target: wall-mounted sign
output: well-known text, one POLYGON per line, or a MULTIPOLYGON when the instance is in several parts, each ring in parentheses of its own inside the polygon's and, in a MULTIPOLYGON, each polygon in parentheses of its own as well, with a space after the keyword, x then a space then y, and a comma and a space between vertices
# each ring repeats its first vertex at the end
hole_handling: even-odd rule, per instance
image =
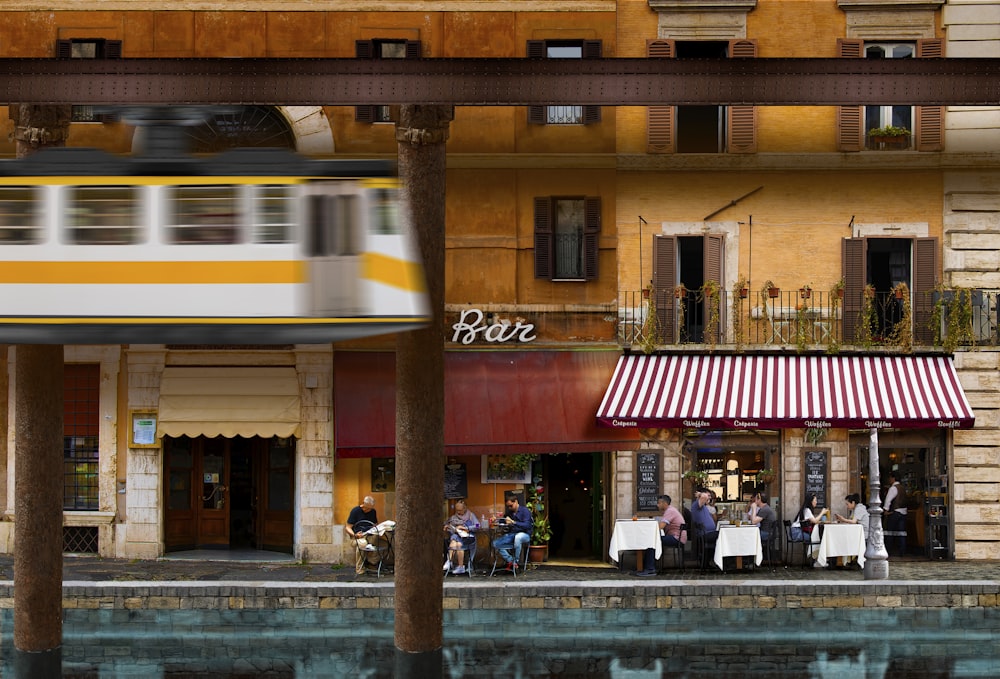
POLYGON ((657 499, 661 492, 660 488, 661 468, 661 457, 659 453, 636 453, 636 511, 654 511, 658 510, 657 499))
POLYGON ((156 436, 157 420, 157 413, 148 411, 132 411, 130 414, 130 438, 129 445, 132 447, 159 447, 156 436))
POLYGON ((458 323, 453 324, 454 333, 451 341, 469 345, 480 335, 488 342, 499 343, 514 341, 524 343, 532 341, 536 338, 533 324, 518 321, 512 324, 508 321, 495 322, 491 324, 486 324, 486 317, 481 309, 473 309, 463 310, 458 323))
POLYGON ((805 494, 815 493, 817 497, 817 507, 821 509, 829 506, 827 500, 827 486, 828 474, 827 451, 813 450, 805 452, 805 494))

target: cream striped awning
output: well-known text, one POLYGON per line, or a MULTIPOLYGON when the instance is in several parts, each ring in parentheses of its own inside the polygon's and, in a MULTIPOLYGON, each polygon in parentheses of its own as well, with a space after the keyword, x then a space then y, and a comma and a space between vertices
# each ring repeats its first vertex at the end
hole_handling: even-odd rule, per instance
POLYGON ((717 355, 622 355, 596 416, 599 425, 607 427, 751 429, 810 428, 973 428, 975 417, 958 379, 952 360, 944 356, 769 356, 717 355))

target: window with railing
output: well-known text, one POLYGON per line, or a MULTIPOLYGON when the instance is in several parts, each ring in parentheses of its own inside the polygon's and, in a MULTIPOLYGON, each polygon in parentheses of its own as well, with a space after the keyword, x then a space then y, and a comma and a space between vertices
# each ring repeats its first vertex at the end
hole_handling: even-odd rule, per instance
MULTIPOLYGON (((585 59, 600 58, 602 54, 602 44, 600 40, 529 40, 527 44, 527 57, 534 59, 585 59)), ((528 122, 534 124, 545 124, 568 125, 598 123, 601 118, 601 110, 599 106, 589 105, 563 105, 541 106, 528 106, 528 122)))
POLYGON ((593 280, 597 278, 598 268, 601 202, 599 198, 579 197, 547 197, 535 199, 535 277, 553 280, 593 280))
POLYGON ((96 364, 67 364, 64 369, 64 497, 63 508, 67 510, 97 510, 99 506, 99 428, 100 366, 96 364))

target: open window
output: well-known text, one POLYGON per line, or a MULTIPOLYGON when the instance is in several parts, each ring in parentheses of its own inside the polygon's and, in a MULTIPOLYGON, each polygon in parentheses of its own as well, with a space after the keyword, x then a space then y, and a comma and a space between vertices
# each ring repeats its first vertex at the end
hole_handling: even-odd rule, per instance
MULTIPOLYGON (((838 151, 882 150, 903 150, 911 148, 918 151, 943 151, 944 121, 944 106, 894 105, 890 106, 870 105, 866 106, 838 106, 838 151), (891 137, 882 138, 870 135, 868 131, 890 127, 908 130, 910 135, 896 135, 897 139, 893 142, 891 137)), ((858 39, 838 39, 838 56, 846 58, 886 59, 891 58, 936 58, 944 56, 944 42, 939 38, 910 41, 866 41, 858 39)))
MULTIPOLYGON (((699 294, 709 280, 717 283, 722 291, 725 236, 717 234, 701 235, 655 235, 654 240, 653 282, 659 329, 664 343, 706 343, 705 328, 711 313, 710 302, 699 294)), ((724 333, 726 305, 720 302, 716 341, 720 341, 724 333)))
MULTIPOLYGON (((360 59, 417 59, 421 57, 421 41, 395 39, 356 40, 356 57, 360 59)), ((376 105, 357 105, 355 118, 358 122, 371 123, 387 123, 392 122, 389 105, 376 105)))
MULTIPOLYGON (((757 149, 756 138, 756 106, 689 105, 685 106, 652 106, 647 108, 647 153, 755 153, 757 149)), ((668 39, 647 40, 647 57, 652 58, 752 58, 757 56, 757 43, 752 40, 704 41, 683 41, 668 39)))
POLYGON ((601 227, 601 202, 599 197, 536 197, 534 203, 535 277, 552 280, 596 280, 598 276, 599 242, 601 227))
MULTIPOLYGON (((602 44, 600 40, 528 40, 527 45, 527 55, 529 59, 593 59, 602 57, 602 44)), ((528 122, 532 124, 556 124, 561 125, 598 123, 601 119, 601 107, 594 105, 560 105, 556 106, 528 106, 528 122)))

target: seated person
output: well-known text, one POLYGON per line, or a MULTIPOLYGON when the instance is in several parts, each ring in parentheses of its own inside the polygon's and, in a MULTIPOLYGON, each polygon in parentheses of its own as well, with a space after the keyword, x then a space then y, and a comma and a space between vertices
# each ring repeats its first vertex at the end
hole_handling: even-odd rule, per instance
MULTIPOLYGON (((669 495, 660 495, 657 500, 657 508, 664 513, 658 520, 661 536, 661 541, 663 549, 685 544, 687 540, 687 533, 680 529, 684 523, 683 514, 671 505, 671 499, 669 495)), ((651 576, 656 574, 655 561, 655 548, 646 548, 643 563, 638 563, 635 575, 642 576, 651 576), (648 564, 644 569, 643 564, 648 564)))
POLYGON ((865 505, 861 503, 861 498, 858 493, 847 495, 845 499, 847 510, 847 515, 835 514, 836 519, 838 523, 848 523, 859 524, 862 526, 866 543, 869 537, 870 520, 870 516, 865 505))
MULTIPOLYGON (((808 493, 791 526, 793 539, 797 541, 810 542, 809 558, 815 560, 818 554, 820 535, 816 525, 825 519, 825 510, 817 511, 818 499, 816 493, 808 493)), ((815 562, 813 566, 820 567, 815 562)))
POLYGON ((770 541, 771 537, 775 535, 775 529, 777 522, 777 516, 773 510, 769 505, 769 496, 765 493, 758 492, 754 494, 749 513, 749 520, 751 524, 756 525, 760 528, 761 536, 761 542, 766 544, 770 541))
POLYGON ((444 572, 450 571, 457 575, 467 572, 464 564, 465 551, 476 543, 475 531, 479 528, 479 522, 474 513, 469 510, 464 500, 459 500, 455 502, 455 512, 448 520, 444 527, 449 536, 448 557, 444 563, 444 572))
POLYGON ((692 525, 695 529, 695 536, 703 539, 707 545, 714 545, 718 535, 714 515, 710 508, 710 494, 708 490, 700 488, 690 509, 692 525))
POLYGON ((525 507, 521 506, 516 495, 507 496, 505 514, 503 518, 499 520, 500 525, 506 525, 508 529, 507 533, 495 539, 492 543, 506 562, 506 571, 516 571, 523 550, 530 541, 533 523, 530 511, 525 507), (511 554, 511 547, 515 549, 511 554))
POLYGON ((375 499, 371 496, 365 496, 361 505, 353 508, 350 513, 345 525, 345 531, 354 542, 356 549, 356 575, 364 574, 366 565, 373 557, 377 559, 376 551, 366 549, 369 545, 363 531, 356 531, 353 526, 361 521, 370 521, 373 526, 378 524, 377 513, 375 509, 375 499))

